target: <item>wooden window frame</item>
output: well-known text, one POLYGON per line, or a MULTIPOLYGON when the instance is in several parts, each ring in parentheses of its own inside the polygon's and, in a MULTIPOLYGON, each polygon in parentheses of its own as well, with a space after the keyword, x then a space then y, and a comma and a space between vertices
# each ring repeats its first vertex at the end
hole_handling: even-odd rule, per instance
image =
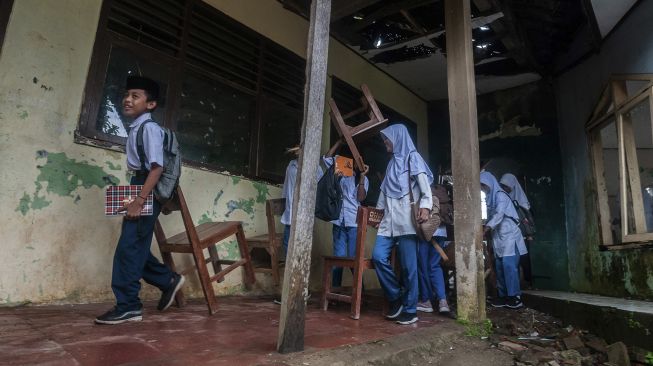
POLYGON ((631 192, 633 205, 636 233, 629 233, 628 198, 627 185, 641 187, 639 169, 632 170, 633 165, 638 167, 637 160, 636 148, 632 126, 624 116, 633 108, 648 99, 650 107, 650 122, 653 130, 653 74, 635 74, 631 75, 616 75, 612 77, 603 92, 586 127, 590 153, 593 169, 598 212, 599 232, 601 240, 600 248, 604 250, 628 249, 653 246, 653 232, 647 233, 641 190, 635 190, 631 192), (621 224, 620 243, 614 242, 611 228, 611 217, 608 202, 608 198, 603 161, 603 147, 601 139, 601 129, 614 122, 618 141, 619 189, 621 224), (643 87, 629 95, 626 83, 630 81, 649 82, 643 87))
MULTIPOLYGON (((108 28, 110 11, 114 0, 104 0, 96 34, 96 38, 86 83, 79 123, 75 135, 75 142, 117 151, 125 151, 126 138, 103 133, 96 128, 97 117, 102 99, 110 53, 113 47, 121 47, 145 59, 150 63, 159 65, 170 70, 165 99, 166 100, 164 126, 176 131, 181 104, 181 87, 186 73, 198 74, 256 97, 256 111, 250 122, 251 128, 249 154, 249 167, 240 171, 231 173, 249 178, 276 183, 283 182, 283 172, 276 174, 265 170, 260 161, 260 157, 263 152, 261 133, 266 100, 273 99, 299 105, 298 110, 303 112, 304 59, 233 19, 201 0, 186 0, 184 11, 180 46, 177 54, 173 55, 156 49, 119 34, 108 28), (187 53, 191 30, 190 19, 193 14, 207 18, 215 15, 220 21, 219 27, 231 27, 250 39, 245 39, 250 47, 256 47, 255 55, 249 50, 240 50, 257 59, 258 67, 253 88, 246 87, 217 73, 208 66, 189 60, 187 53), (279 86, 269 75, 274 75, 275 70, 270 70, 263 68, 270 60, 280 63, 274 67, 284 66, 282 71, 291 74, 284 76, 295 80, 291 90, 283 85, 279 86), (285 93, 274 95, 276 87, 284 89, 285 93)), ((221 173, 227 170, 222 166, 184 159, 184 164, 190 166, 221 173)), ((223 42, 230 42, 236 47, 233 40, 224 35, 216 35, 223 42)))

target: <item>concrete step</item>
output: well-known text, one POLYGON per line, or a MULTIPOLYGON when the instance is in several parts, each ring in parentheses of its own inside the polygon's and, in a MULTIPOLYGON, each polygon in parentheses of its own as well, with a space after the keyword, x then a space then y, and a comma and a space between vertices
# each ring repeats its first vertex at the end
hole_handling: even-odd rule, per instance
POLYGON ((609 343, 621 341, 629 345, 650 349, 653 344, 653 302, 632 300, 587 294, 555 291, 541 291, 524 291, 522 297, 525 304, 529 307, 552 315, 573 326, 588 330, 604 339, 609 343))

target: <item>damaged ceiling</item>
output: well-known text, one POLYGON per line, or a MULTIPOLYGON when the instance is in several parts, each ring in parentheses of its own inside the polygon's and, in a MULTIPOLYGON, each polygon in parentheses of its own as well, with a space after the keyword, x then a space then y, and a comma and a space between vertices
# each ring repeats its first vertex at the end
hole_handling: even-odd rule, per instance
MULTIPOLYGON (((527 83, 555 73, 556 59, 567 52, 580 28, 588 25, 587 6, 591 7, 591 0, 472 0, 472 11, 473 41, 477 92, 481 94, 527 83)), ((426 100, 446 99, 447 95, 446 72, 446 41, 444 25, 444 0, 332 0, 331 34, 356 51, 426 100)), ((278 0, 288 9, 307 17, 311 0, 278 0)))

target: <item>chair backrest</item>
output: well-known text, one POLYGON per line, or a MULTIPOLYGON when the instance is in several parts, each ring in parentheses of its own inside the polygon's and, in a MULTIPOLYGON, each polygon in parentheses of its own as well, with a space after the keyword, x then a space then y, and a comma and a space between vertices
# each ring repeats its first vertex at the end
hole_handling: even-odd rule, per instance
POLYGON ((276 239, 276 216, 281 216, 285 210, 285 198, 280 198, 276 199, 270 199, 266 201, 266 213, 268 229, 268 234, 271 242, 276 239))
POLYGON ((192 217, 190 213, 183 193, 180 185, 178 185, 176 189, 176 194, 174 199, 176 199, 179 205, 179 210, 180 210, 183 222, 188 238, 191 243, 199 243, 199 238, 192 217))
POLYGON ((358 227, 356 241, 356 257, 357 261, 364 261, 364 256, 365 242, 368 226, 377 226, 381 221, 384 215, 384 211, 376 208, 364 206, 360 205, 358 209, 356 222, 358 227))

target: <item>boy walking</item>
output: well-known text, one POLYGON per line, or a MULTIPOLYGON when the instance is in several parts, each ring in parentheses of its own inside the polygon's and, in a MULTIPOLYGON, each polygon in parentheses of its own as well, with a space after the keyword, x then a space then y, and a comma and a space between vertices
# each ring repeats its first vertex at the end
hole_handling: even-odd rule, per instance
POLYGON ((134 173, 131 179, 131 185, 144 185, 136 198, 119 210, 127 213, 123 221, 121 234, 113 260, 112 289, 116 298, 116 306, 104 314, 96 318, 95 322, 101 324, 119 324, 125 322, 142 320, 142 304, 138 295, 141 287, 140 279, 160 289, 162 293, 157 309, 162 312, 171 305, 177 292, 185 281, 184 276, 177 274, 151 254, 150 249, 155 222, 161 210, 161 204, 155 199, 153 203, 153 214, 149 216, 140 216, 146 199, 155 187, 163 171, 163 130, 151 119, 151 112, 156 108, 159 95, 159 85, 154 81, 145 77, 133 76, 127 78, 126 91, 122 101, 123 115, 133 120, 129 127, 129 133, 126 146, 127 162, 128 169, 134 173), (137 133, 142 128, 143 145, 142 162, 137 147, 137 133))

